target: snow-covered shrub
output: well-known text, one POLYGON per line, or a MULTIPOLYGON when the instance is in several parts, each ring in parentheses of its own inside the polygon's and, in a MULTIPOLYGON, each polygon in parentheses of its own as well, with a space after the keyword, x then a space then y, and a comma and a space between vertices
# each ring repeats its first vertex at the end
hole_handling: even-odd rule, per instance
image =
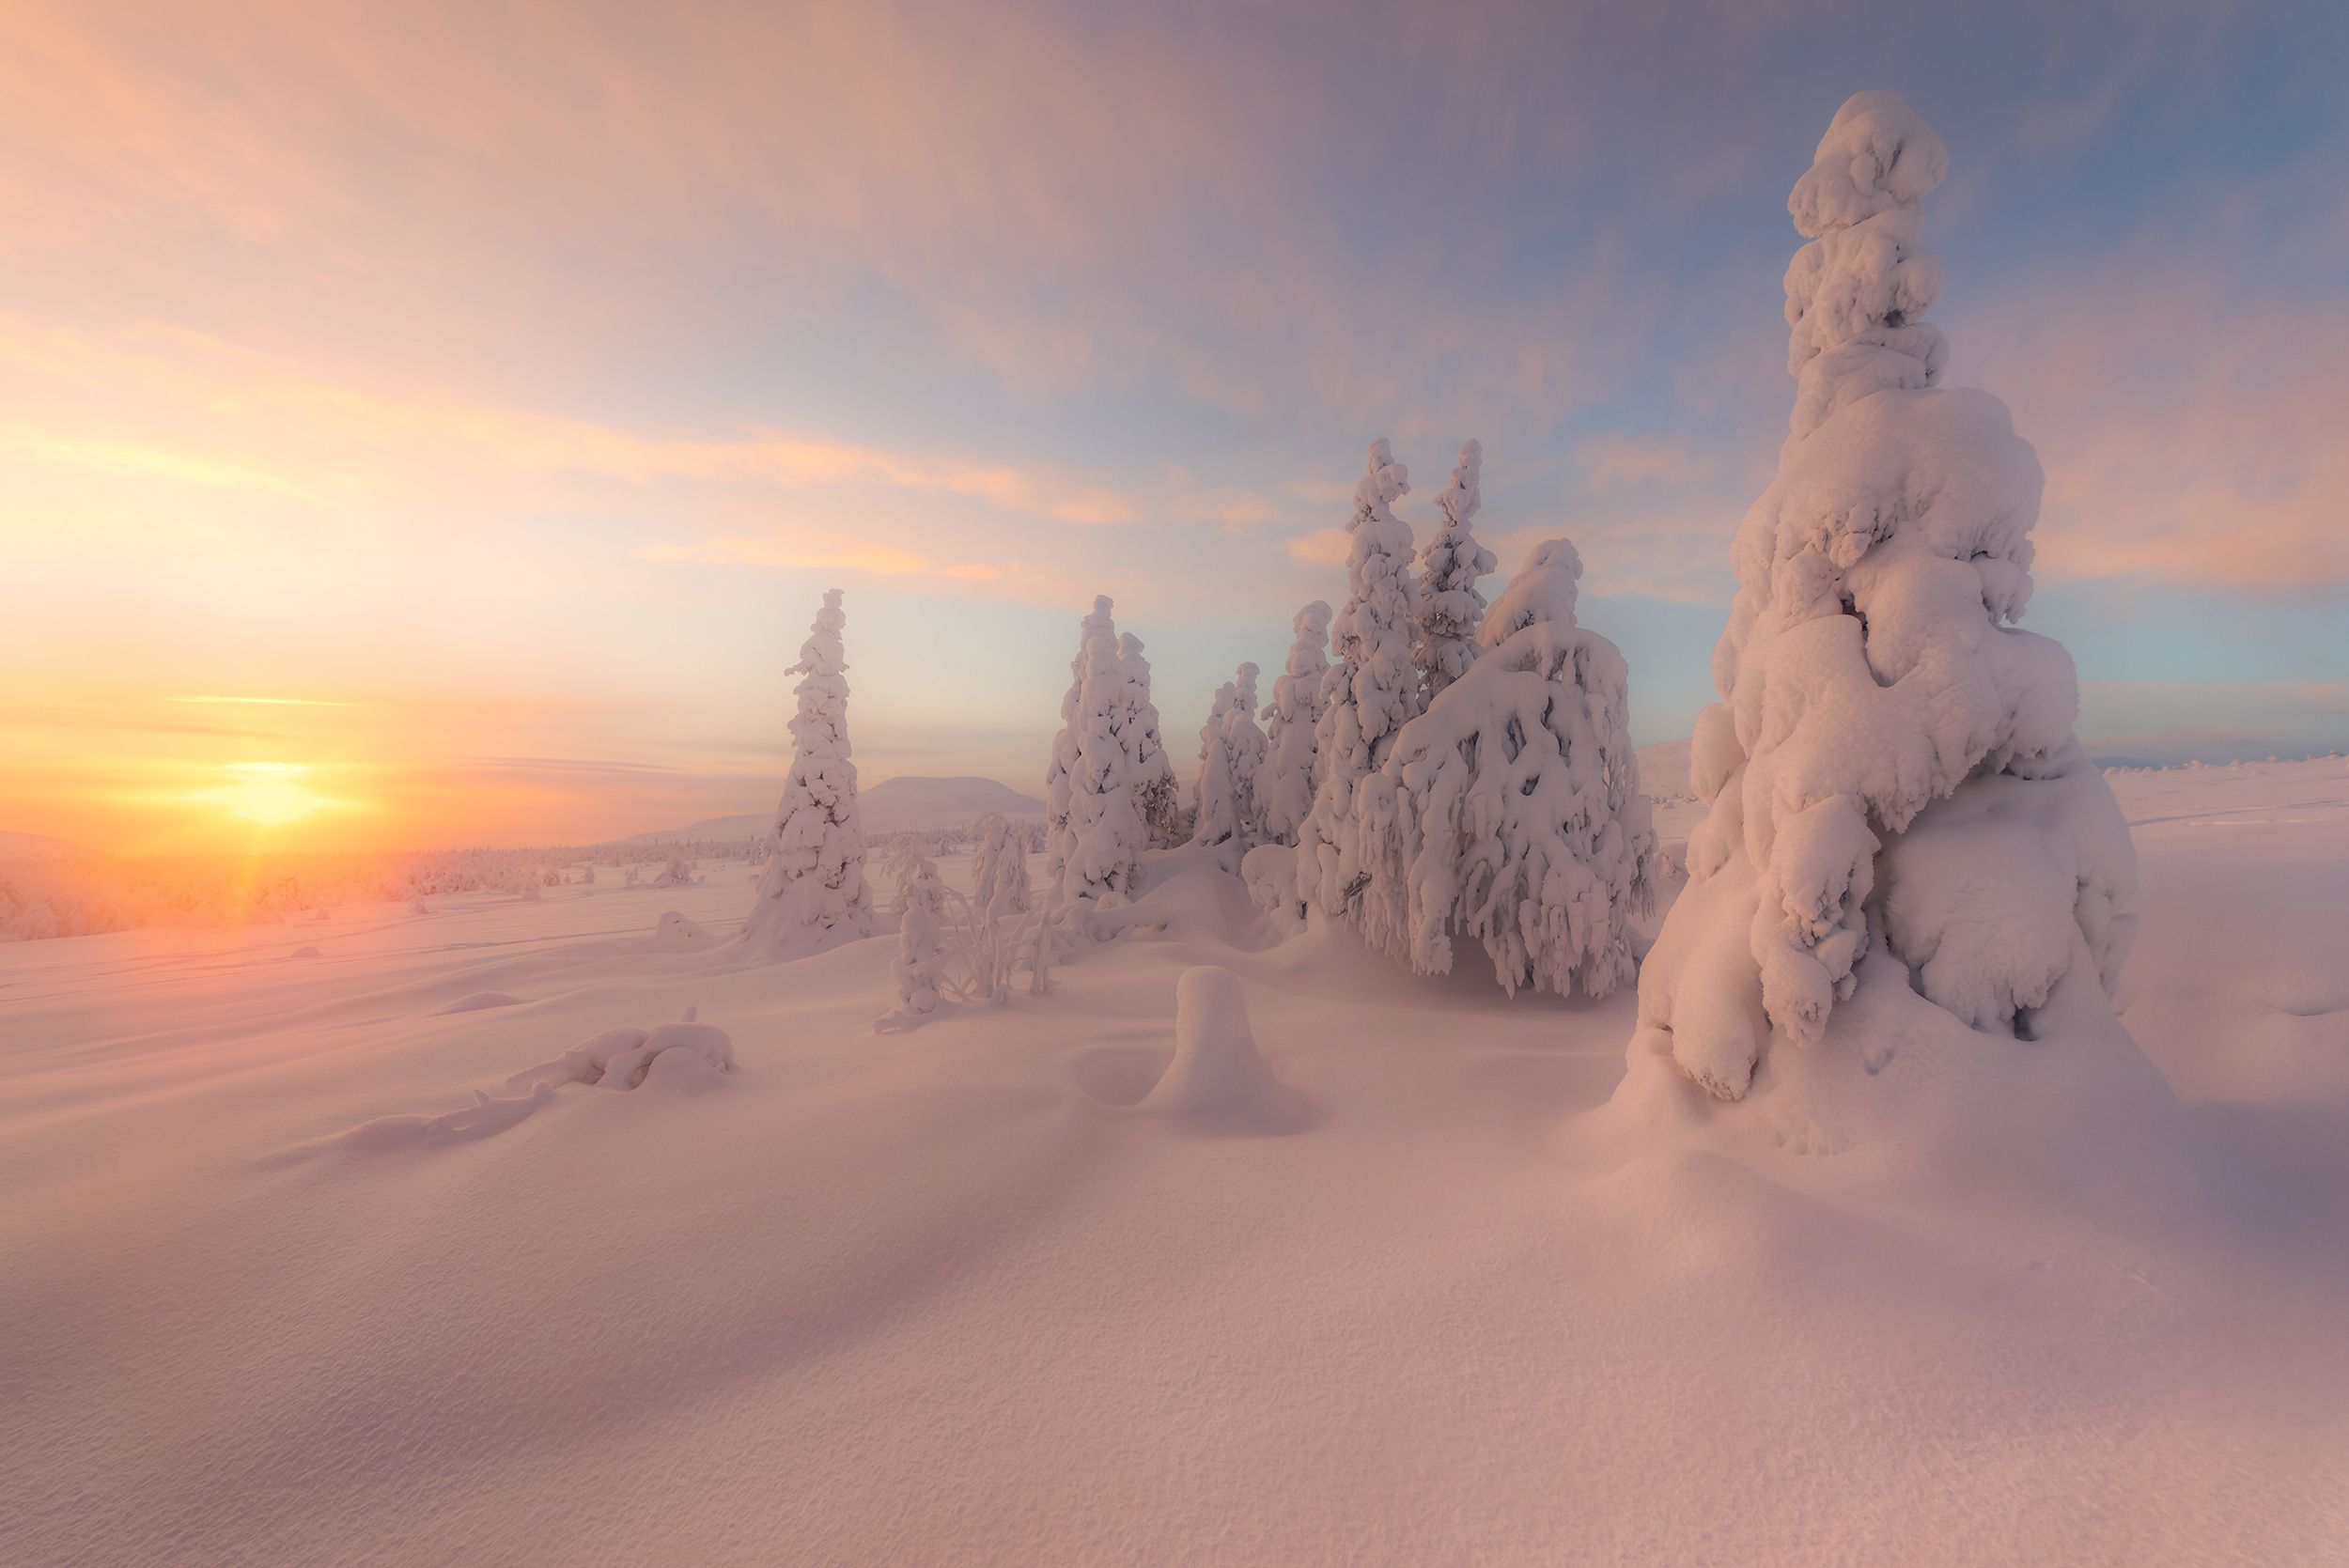
MULTIPOLYGON (((1480 939, 1502 986, 1599 997, 1635 977, 1627 920, 1650 911, 1660 860, 1628 733, 1627 667, 1612 642, 1576 625, 1571 578, 1563 593, 1509 593, 1532 618, 1476 660, 1401 732, 1378 776, 1361 785, 1365 864, 1372 879, 1356 909, 1366 940, 1426 974, 1451 970, 1454 932, 1480 939)), ((1555 562, 1573 553, 1562 539, 1537 549, 1522 576, 1556 580, 1555 562)))
POLYGON ((1430 701, 1465 671, 1479 651, 1476 639, 1486 602, 1474 584, 1498 567, 1495 557, 1471 535, 1472 519, 1481 505, 1481 443, 1473 438, 1463 444, 1449 485, 1436 499, 1444 521, 1420 556, 1422 592, 1415 659, 1430 701))
POLYGON ((1171 847, 1188 837, 1188 822, 1181 804, 1179 788, 1159 732, 1159 717, 1151 694, 1151 669, 1139 638, 1128 632, 1120 637, 1120 660, 1125 681, 1125 695, 1118 725, 1131 760, 1135 807, 1152 847, 1171 847))
POLYGON ((1259 669, 1252 661, 1240 664, 1234 680, 1221 687, 1201 733, 1201 763, 1191 842, 1207 846, 1230 846, 1233 870, 1256 835, 1256 788, 1266 752, 1266 737, 1254 720, 1259 669))
POLYGON ((1259 831, 1268 842, 1293 845, 1312 806, 1315 790, 1315 729, 1322 712, 1329 666, 1326 650, 1331 610, 1326 602, 1316 600, 1299 609, 1293 620, 1294 640, 1283 673, 1274 679, 1271 700, 1261 712, 1267 727, 1266 764, 1258 778, 1259 831))
POLYGON ((1329 700, 1315 731, 1317 785, 1315 802, 1300 831, 1295 862, 1299 900, 1332 915, 1345 912, 1365 885, 1357 829, 1356 786, 1381 768, 1402 726, 1421 710, 1421 684, 1410 656, 1420 599, 1412 567, 1410 529, 1393 514, 1391 504, 1408 491, 1408 471, 1393 459, 1386 439, 1373 442, 1349 525, 1348 600, 1333 623, 1332 651, 1336 661, 1328 677, 1329 700))
POLYGON ((1895 94, 1870 92, 1842 105, 1788 206, 1807 238, 1784 276, 1796 402, 1777 475, 1740 523, 1732 553, 1740 586, 1713 662, 1721 702, 1700 714, 1691 749, 1691 782, 1711 811, 1688 843, 1689 887, 1674 905, 1641 978, 1641 1041, 1722 1099, 1742 1096, 1772 1039, 1817 1043, 1872 949, 1880 947, 1919 993, 1969 1024, 2030 1032, 2032 1016, 2072 974, 2112 987, 2133 934, 2134 853, 2111 793, 2073 737, 2078 695, 2072 662, 2059 644, 2011 627, 2027 602, 2042 474, 1996 397, 1936 388, 1946 349, 1923 315, 1940 291, 1940 266, 1919 243, 1920 204, 1947 168, 1941 141, 1895 94))
POLYGON ((796 743, 793 759, 777 814, 775 846, 740 939, 768 956, 796 956, 871 933, 870 895, 864 870, 865 846, 857 807, 857 777, 847 730, 848 688, 842 637, 845 620, 839 589, 828 591, 797 662, 786 673, 803 676, 796 689, 798 710, 788 726, 796 743))
POLYGON ((654 879, 652 885, 659 888, 675 888, 693 885, 694 876, 691 863, 681 858, 673 858, 654 879))

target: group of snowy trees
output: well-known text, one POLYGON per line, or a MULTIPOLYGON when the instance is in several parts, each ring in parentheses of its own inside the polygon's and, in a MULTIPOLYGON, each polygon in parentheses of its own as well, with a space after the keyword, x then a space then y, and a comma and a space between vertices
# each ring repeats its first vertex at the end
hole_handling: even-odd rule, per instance
MULTIPOLYGON (((1920 203, 1946 171, 1940 141, 1895 95, 1863 92, 1843 105, 1788 205, 1806 243, 1784 278, 1796 404, 1777 476, 1740 524, 1732 553, 1740 585, 1713 664, 1721 700, 1698 718, 1690 783, 1710 812, 1688 844, 1689 890, 1673 905, 1645 968, 1635 965, 1627 922, 1651 907, 1662 863, 1627 733, 1627 668, 1615 644, 1577 623, 1579 556, 1564 538, 1538 544, 1489 608, 1477 588, 1496 560, 1475 538, 1483 449, 1465 443, 1423 551, 1392 507, 1409 490, 1407 469, 1377 440, 1354 495, 1343 608, 1306 604, 1268 704, 1257 710, 1257 665, 1242 664, 1208 713, 1190 807, 1180 805, 1139 640, 1118 634, 1106 596, 1083 620, 1047 779, 1049 899, 1029 917, 1024 857, 1014 879, 995 843, 960 913, 965 993, 1001 996, 1013 947, 1027 950, 1039 986, 1054 943, 1094 935, 1091 912, 1138 896, 1146 851, 1190 844, 1239 869, 1259 904, 1284 924, 1335 919, 1422 973, 1448 971, 1461 939, 1480 944, 1502 986, 1598 996, 1638 978, 1641 1039, 1716 1096, 1742 1095, 1771 1036, 1815 1043, 1873 948, 1886 949, 1919 994, 1969 1024, 2024 1032, 2065 986, 2113 986, 2132 935, 2133 850, 2108 787, 2073 737, 2077 685, 2061 645, 2013 628, 2028 598, 2040 469, 1995 397, 1937 388, 1946 348, 1922 316, 1939 293, 1939 264, 1919 244, 1920 203)), ((802 654, 796 754, 750 939, 770 945, 862 933, 870 920, 846 738, 836 592, 802 654)), ((902 870, 901 1013, 937 1005, 954 898, 918 853, 902 870)))
POLYGON ((1482 498, 1482 445, 1467 442, 1438 504, 1441 523, 1415 561, 1410 532, 1392 507, 1408 490, 1408 474, 1383 439, 1372 444, 1349 526, 1348 595, 1336 617, 1319 601, 1298 612, 1298 640, 1268 716, 1275 724, 1256 843, 1243 867, 1257 902, 1291 926, 1312 912, 1354 924, 1368 943, 1426 973, 1449 971, 1458 937, 1480 942, 1502 986, 1603 995, 1634 976, 1628 921, 1650 908, 1661 863, 1628 737, 1627 668, 1613 644, 1575 621, 1579 557, 1564 539, 1539 544, 1489 613, 1477 584, 1497 564, 1472 533, 1482 498), (1332 629, 1331 660, 1319 646, 1322 628, 1332 629))

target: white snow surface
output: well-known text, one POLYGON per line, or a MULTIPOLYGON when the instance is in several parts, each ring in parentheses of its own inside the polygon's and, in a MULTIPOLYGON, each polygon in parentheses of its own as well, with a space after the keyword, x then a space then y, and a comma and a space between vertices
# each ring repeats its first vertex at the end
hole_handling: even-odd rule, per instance
POLYGON ((746 903, 739 870, 677 890, 611 887, 346 908, 316 924, 138 930, 0 947, 0 1562, 37 1564, 780 1563, 2327 1563, 2349 1533, 2349 775, 2340 759, 2114 776, 2138 845, 2142 924, 2113 1034, 2070 1028, 2062 1048, 1976 1032, 1906 989, 1862 984, 1822 1045, 1763 1064, 1818 1076, 1812 1092, 1691 1111, 1676 1075, 1625 1063, 1634 999, 1505 998, 1484 972, 1415 980, 1330 924, 1272 947, 1237 882, 1192 850, 1155 857, 1138 907, 1160 930, 1094 947, 1000 1009, 942 1005, 921 1030, 875 1035, 898 943, 890 931, 786 965, 654 947, 663 910, 727 936, 746 903), (728 1041, 736 1070, 623 1092, 521 1077, 610 1031, 649 1033, 692 1007, 728 1041), (1145 1111, 1190 1031, 1192 1080, 1229 1087, 1241 1032, 1305 1113, 1288 1121, 1145 1111), (1903 1125, 1923 1065, 1963 1071, 1968 1096, 2086 1078, 2098 1094, 2054 1137, 2042 1111, 1903 1125), (1844 1109, 1905 1132, 1838 1146, 1844 1109), (1177 1005, 1202 965, 1232 976, 1177 1005), (1656 1139, 1654 1114, 1711 1117, 1656 1139))

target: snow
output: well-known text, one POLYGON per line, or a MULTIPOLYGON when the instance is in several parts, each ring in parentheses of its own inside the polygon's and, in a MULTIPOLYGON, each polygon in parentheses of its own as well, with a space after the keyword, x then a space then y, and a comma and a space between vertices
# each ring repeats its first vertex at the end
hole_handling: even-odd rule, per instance
POLYGON ((1486 974, 1412 978, 1331 924, 1274 946, 1230 879, 1183 851, 1158 858, 1137 910, 1166 928, 1088 949, 1037 996, 877 1036, 894 933, 779 966, 651 949, 664 909, 728 936, 745 912, 742 881, 445 895, 424 919, 398 904, 347 904, 318 924, 136 930, 0 948, 0 1442, 13 1457, 0 1513, 0 1560, 14 1562, 869 1561, 2269 1563, 2326 1561, 2349 1524, 2349 774, 2339 760, 2114 776, 2140 860, 2140 930, 2120 1016, 2142 1052, 2065 1024, 2063 1053, 1975 1031, 1899 986, 1862 985, 1833 1027, 1884 1026, 1878 1073, 1826 1048, 1774 1055, 1764 1068, 1832 1080, 1725 1108, 1625 1057, 1635 1001, 1505 997, 1486 974), (609 1030, 651 1032, 693 1005, 730 1039, 736 1070, 664 1094, 663 1053, 636 1090, 507 1083, 609 1030), (1190 1039, 1190 1082, 1250 1104, 1262 1079, 1228 1070, 1243 1037, 1307 1112, 1283 1135, 1143 1108, 1190 1039), (1951 1074, 2009 1117, 1952 1116, 1896 1145, 1836 1119, 1957 1108, 1951 1074), (1694 1124, 1660 1141, 1643 1108, 1694 1124), (485 991, 526 1001, 443 1013, 485 991), (1180 999, 1203 966, 1233 977, 1180 999))

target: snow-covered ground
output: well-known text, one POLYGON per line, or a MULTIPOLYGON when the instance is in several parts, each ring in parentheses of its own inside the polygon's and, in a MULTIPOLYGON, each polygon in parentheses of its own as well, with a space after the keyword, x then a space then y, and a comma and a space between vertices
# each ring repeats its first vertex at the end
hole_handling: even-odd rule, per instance
MULTIPOLYGON (((1418 981, 1325 930, 1270 947, 1236 880, 1196 868, 1166 887, 1166 929, 1088 953, 1046 995, 876 1035, 893 996, 887 935, 786 966, 739 968, 654 925, 666 909, 726 934, 753 893, 739 863, 688 889, 584 887, 342 910, 317 924, 139 931, 0 948, 0 1561, 30 1563, 1145 1562, 2319 1563, 2349 1556, 2349 766, 2335 760, 2115 776, 2142 863, 2144 925, 2125 983, 2125 1024, 2181 1101, 2179 1160, 2195 1188, 2071 1205, 2043 1190, 1880 1191, 1875 1164, 1822 1153, 1638 1157, 1598 1111, 1623 1077, 1636 999, 1503 998, 1481 964, 1418 981), (1184 1112, 1208 1067, 1152 1096, 1175 1048, 1176 979, 1203 963, 1235 972, 1282 1114, 1219 1118, 1184 1112), (676 1022, 692 1007, 732 1038, 733 1075, 649 1074, 641 1089, 534 1085, 534 1072, 603 1030, 676 1022)), ((1658 832, 1676 847, 1697 813, 1662 807, 1658 832)))

